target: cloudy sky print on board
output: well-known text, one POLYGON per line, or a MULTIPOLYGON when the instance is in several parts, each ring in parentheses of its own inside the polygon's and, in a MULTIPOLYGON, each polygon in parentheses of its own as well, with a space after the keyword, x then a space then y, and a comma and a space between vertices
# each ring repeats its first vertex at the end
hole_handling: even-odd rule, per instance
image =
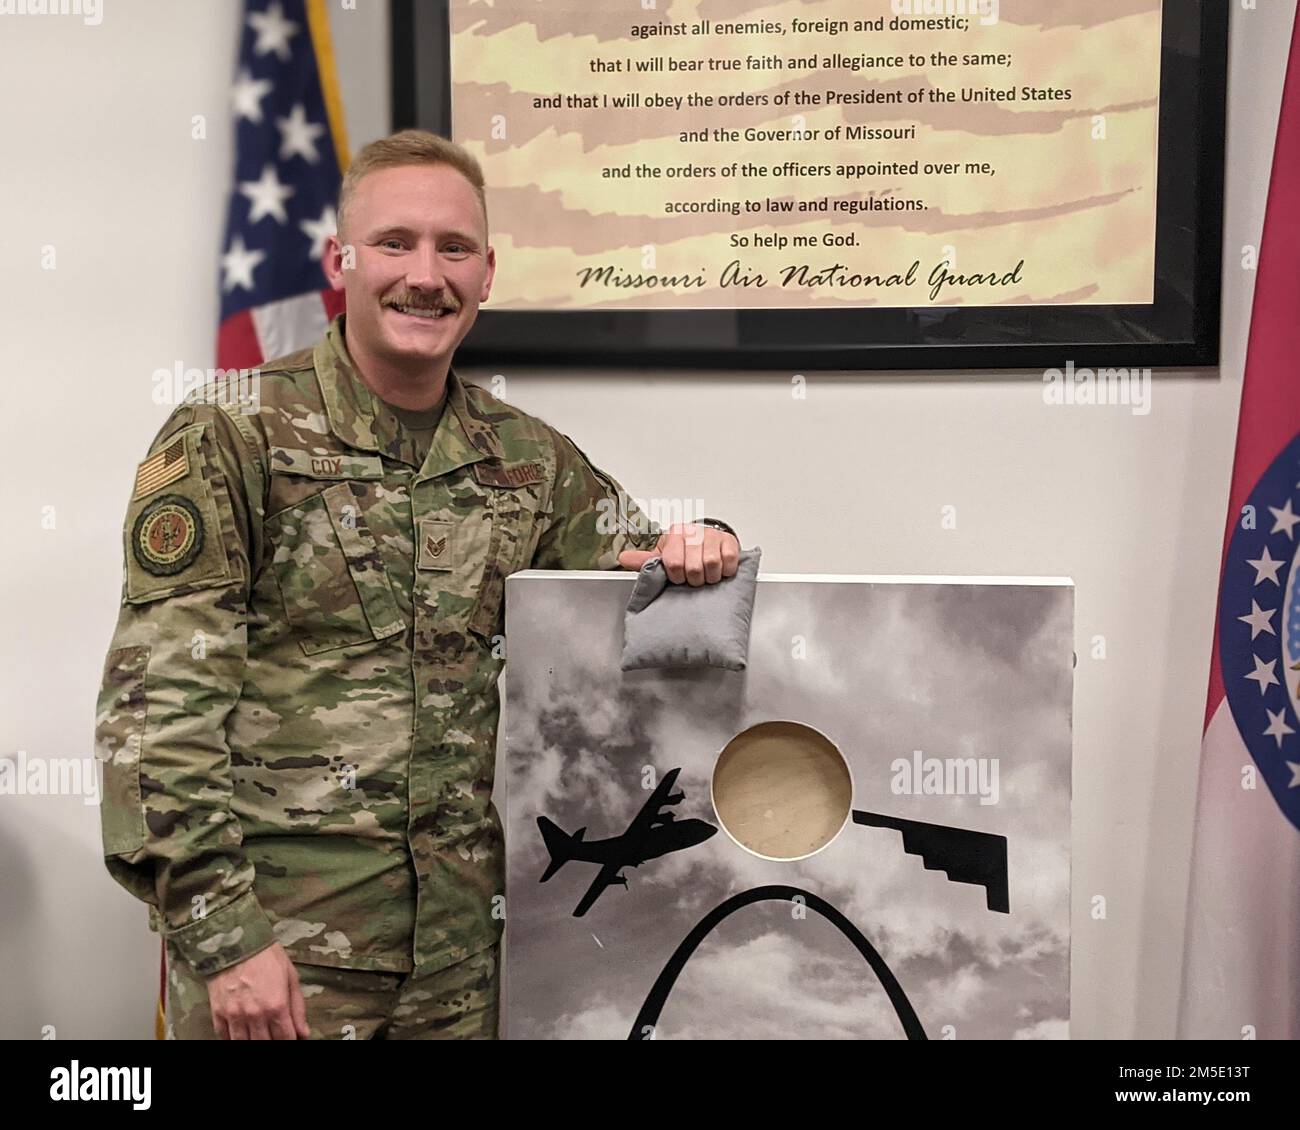
MULTIPOLYGON (((959 583, 761 576, 746 671, 620 671, 622 617, 634 575, 527 572, 508 580, 506 672, 496 802, 507 829, 506 1033, 513 1038, 627 1038, 639 1009, 668 957, 703 915, 731 896, 766 883, 800 886, 831 902, 863 932, 895 972, 930 1038, 1064 1038, 1068 1036, 1070 771, 1073 589, 1068 582, 959 583), (849 823, 827 848, 803 861, 773 862, 747 852, 722 831, 700 844, 624 870, 629 887, 609 886, 582 919, 572 914, 599 865, 572 860, 542 885, 548 855, 535 820, 543 814, 570 834, 585 826, 588 841, 622 834, 650 794, 642 783, 679 766, 677 817, 720 823, 709 798, 713 763, 730 738, 757 722, 799 721, 828 735, 849 762, 855 809, 1007 836, 1010 914, 990 912, 982 886, 952 882, 904 850, 899 832, 849 823), (979 795, 900 795, 893 761, 912 761, 916 749, 926 758, 998 759, 997 804, 982 804, 979 795)), ((817 912, 765 901, 731 914, 699 947, 677 981, 655 1028, 654 1038, 902 1038, 900 1022, 874 975, 848 940, 817 912)))

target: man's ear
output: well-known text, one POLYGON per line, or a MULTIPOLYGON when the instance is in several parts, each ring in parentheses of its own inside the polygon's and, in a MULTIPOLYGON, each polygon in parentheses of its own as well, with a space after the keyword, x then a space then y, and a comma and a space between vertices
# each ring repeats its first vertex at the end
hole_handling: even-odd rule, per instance
POLYGON ((337 292, 345 288, 345 268, 350 269, 355 268, 355 252, 353 247, 340 243, 338 234, 327 237, 322 258, 322 268, 331 288, 337 292))
POLYGON ((486 262, 487 260, 487 268, 479 302, 481 303, 487 301, 490 291, 495 272, 495 248, 489 245, 487 251, 486 262))

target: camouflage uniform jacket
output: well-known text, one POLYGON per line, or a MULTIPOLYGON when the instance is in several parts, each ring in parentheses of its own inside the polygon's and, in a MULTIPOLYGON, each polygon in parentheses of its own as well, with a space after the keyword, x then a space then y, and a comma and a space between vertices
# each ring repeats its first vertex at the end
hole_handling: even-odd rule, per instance
POLYGON ((599 520, 618 511, 622 489, 555 429, 448 373, 446 408, 422 466, 390 411, 355 377, 338 318, 319 345, 263 367, 256 411, 193 397, 172 414, 138 471, 126 518, 123 599, 99 694, 95 753, 104 763, 102 830, 106 866, 117 881, 150 906, 150 921, 200 974, 216 973, 279 940, 295 962, 383 971, 438 970, 498 941, 504 885, 501 826, 492 804, 505 576, 522 568, 615 568, 621 549, 653 548, 658 532, 624 495, 630 524, 599 520))

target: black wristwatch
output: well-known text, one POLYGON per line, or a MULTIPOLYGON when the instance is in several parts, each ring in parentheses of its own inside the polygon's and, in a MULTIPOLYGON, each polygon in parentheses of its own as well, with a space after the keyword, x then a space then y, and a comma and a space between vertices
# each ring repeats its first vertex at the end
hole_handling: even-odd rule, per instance
POLYGON ((720 519, 706 517, 694 519, 694 524, 714 528, 729 533, 739 541, 738 534, 731 526, 720 519))

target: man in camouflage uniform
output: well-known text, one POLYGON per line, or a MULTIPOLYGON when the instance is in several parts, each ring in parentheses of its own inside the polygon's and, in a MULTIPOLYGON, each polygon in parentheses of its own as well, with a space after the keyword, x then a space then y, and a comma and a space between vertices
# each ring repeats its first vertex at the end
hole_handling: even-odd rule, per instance
POLYGON ((319 344, 263 367, 256 411, 196 396, 172 413, 139 468, 126 519, 123 600, 99 695, 96 750, 106 769, 102 819, 106 865, 115 879, 149 905, 151 927, 168 941, 173 1032, 183 1038, 287 1038, 495 1036, 504 885, 501 824, 491 803, 506 576, 522 568, 635 568, 657 551, 674 580, 700 584, 734 574, 739 545, 723 524, 659 532, 565 435, 458 378, 449 361, 489 291, 494 265, 477 162, 450 142, 411 131, 366 147, 351 167, 340 197, 340 234, 326 249, 326 273, 349 303, 319 344), (631 523, 600 521, 623 505, 631 523))

